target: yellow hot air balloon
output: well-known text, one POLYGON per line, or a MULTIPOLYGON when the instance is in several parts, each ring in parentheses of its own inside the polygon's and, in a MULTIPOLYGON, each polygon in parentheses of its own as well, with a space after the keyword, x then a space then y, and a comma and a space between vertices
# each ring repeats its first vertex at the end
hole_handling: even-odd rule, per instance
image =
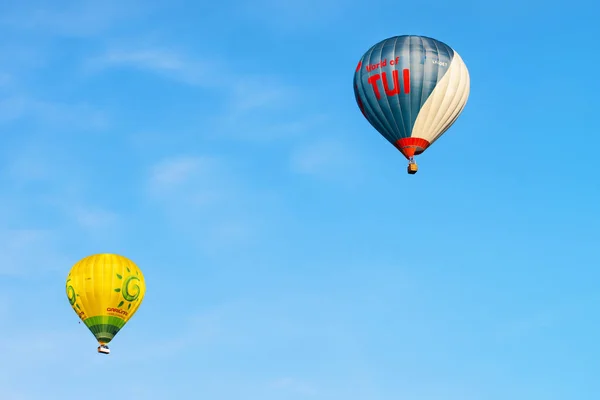
POLYGON ((94 335, 100 345, 97 349, 99 353, 109 354, 110 350, 107 345, 137 311, 141 304, 145 294, 146 288, 143 274, 136 264, 127 258, 116 254, 95 254, 82 259, 73 266, 67 278, 66 285, 67 297, 73 309, 88 328, 94 335))

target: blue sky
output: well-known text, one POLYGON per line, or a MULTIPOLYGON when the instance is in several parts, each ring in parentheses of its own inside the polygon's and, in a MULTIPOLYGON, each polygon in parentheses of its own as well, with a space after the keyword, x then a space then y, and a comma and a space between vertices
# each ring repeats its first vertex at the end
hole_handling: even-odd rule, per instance
POLYGON ((600 398, 598 371, 600 320, 598 310, 600 197, 597 124, 598 6, 590 1, 423 2, 314 0, 295 2, 273 0, 201 2, 184 1, 24 1, 0 5, 0 315, 3 336, 0 348, 0 397, 7 400, 80 398, 105 399, 110 393, 131 399, 288 400, 589 400, 600 398), (471 95, 464 113, 450 130, 420 158, 418 175, 406 175, 406 160, 366 122, 355 103, 351 83, 356 62, 373 43, 397 34, 423 34, 444 41, 459 51, 471 73, 471 95), (116 252, 133 259, 145 273, 148 291, 141 309, 111 344, 111 356, 98 356, 94 339, 67 304, 64 279, 76 260, 97 252, 116 252))

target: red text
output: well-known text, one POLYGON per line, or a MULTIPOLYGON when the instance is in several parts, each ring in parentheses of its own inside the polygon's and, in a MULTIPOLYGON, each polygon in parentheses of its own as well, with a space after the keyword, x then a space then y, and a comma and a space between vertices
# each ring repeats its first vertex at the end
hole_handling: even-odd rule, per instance
MULTIPOLYGON (((375 70, 376 69, 384 67, 388 65, 388 61, 386 57, 385 59, 381 60, 381 61, 374 64, 367 65, 365 68, 367 72, 370 72, 375 70)), ((399 61, 399 56, 395 57, 397 58, 389 60, 389 65, 397 65, 399 61)), ((357 70, 359 69, 362 64, 363 63, 359 63, 357 70)))
MULTIPOLYGON (((391 88, 390 85, 389 78, 386 72, 377 73, 373 75, 368 78, 368 82, 372 87, 378 101, 381 98, 381 94, 378 82, 380 79, 382 82, 383 88, 387 96, 394 96, 400 93, 399 70, 393 70, 391 79, 392 81, 391 88)), ((405 94, 410 93, 410 69, 403 69, 403 90, 405 94)))
POLYGON ((117 308, 110 308, 110 307, 106 309, 107 312, 111 312, 119 314, 126 316, 128 315, 128 312, 121 310, 117 308))

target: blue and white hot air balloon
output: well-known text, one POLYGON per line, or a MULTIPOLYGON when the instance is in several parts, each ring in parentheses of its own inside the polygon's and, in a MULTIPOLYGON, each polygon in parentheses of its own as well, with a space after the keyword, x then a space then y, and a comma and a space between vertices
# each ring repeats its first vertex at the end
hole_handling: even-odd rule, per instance
POLYGON ((408 173, 413 174, 417 172, 417 165, 414 160, 414 156, 422 153, 445 132, 456 120, 466 105, 470 90, 470 79, 467 67, 457 52, 444 43, 428 37, 413 35, 403 35, 386 39, 372 46, 363 56, 357 65, 354 77, 354 88, 356 100, 363 114, 375 129, 399 150, 409 160, 408 173))

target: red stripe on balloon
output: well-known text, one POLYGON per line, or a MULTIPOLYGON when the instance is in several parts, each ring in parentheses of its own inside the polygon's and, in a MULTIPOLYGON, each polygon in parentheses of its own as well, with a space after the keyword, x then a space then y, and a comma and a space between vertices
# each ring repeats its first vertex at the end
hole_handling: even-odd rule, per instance
POLYGON ((409 137, 400 139, 395 143, 396 148, 408 159, 425 151, 429 146, 430 142, 424 139, 415 137, 409 137))

